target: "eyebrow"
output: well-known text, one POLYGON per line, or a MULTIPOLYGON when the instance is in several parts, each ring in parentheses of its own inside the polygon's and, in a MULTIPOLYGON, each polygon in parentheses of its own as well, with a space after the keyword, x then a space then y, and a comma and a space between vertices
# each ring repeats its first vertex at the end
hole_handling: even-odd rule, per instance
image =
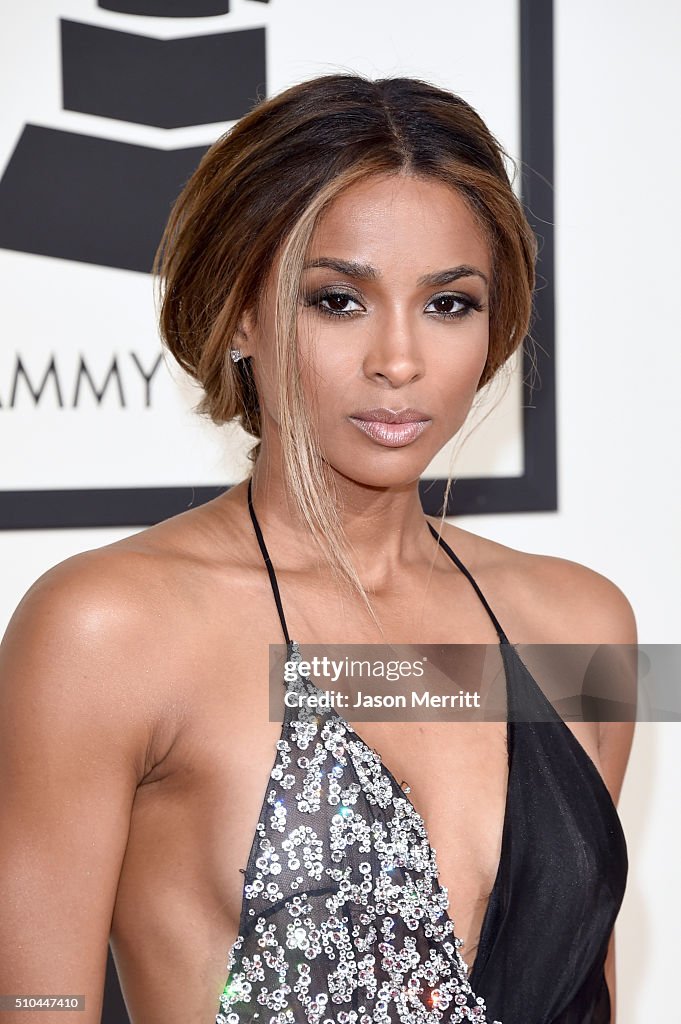
MULTIPOLYGON (((381 276, 378 270, 369 264, 328 257, 320 257, 306 262, 303 269, 324 268, 330 269, 354 278, 372 281, 380 280, 381 276)), ((471 265, 462 264, 457 266, 421 276, 417 282, 417 286, 442 286, 464 277, 476 276, 482 279, 485 283, 489 285, 488 277, 479 269, 471 265)))

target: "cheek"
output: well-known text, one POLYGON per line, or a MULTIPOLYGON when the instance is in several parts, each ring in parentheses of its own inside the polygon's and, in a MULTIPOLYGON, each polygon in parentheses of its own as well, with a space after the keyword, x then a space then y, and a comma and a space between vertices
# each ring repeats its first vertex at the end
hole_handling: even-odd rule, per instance
POLYGON ((346 390, 350 390, 356 383, 362 367, 361 345, 357 339, 349 338, 336 324, 325 328, 323 324, 313 330, 299 331, 299 348, 301 367, 301 376, 306 394, 312 399, 315 395, 319 398, 320 410, 323 417, 324 408, 327 404, 336 405, 346 390))
POLYGON ((459 325, 430 337, 428 350, 430 358, 428 369, 436 376, 442 375, 451 379, 458 379, 463 382, 475 377, 477 383, 486 362, 489 348, 489 324, 487 320, 478 319, 475 323, 459 325))

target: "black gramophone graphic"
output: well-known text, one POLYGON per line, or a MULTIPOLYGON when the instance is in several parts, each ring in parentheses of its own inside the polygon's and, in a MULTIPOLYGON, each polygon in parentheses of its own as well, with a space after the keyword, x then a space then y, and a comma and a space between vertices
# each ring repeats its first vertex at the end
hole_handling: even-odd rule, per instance
MULTIPOLYGON (((0 247, 25 252, 149 273, 154 251, 175 197, 204 154, 206 146, 167 150, 87 135, 26 123, 0 183, 0 247)), ((265 27, 163 39, 60 19, 63 107, 67 110, 166 129, 236 120, 250 109, 256 97, 267 95, 265 27)), ((229 13, 229 0, 99 0, 98 8, 119 13, 169 18, 206 17, 229 13)))

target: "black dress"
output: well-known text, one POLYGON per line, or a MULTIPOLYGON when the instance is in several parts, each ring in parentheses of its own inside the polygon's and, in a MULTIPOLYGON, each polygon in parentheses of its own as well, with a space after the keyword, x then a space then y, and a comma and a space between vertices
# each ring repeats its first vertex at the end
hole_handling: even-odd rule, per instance
MULTIPOLYGON (((628 865, 625 839, 615 805, 593 761, 548 701, 509 641, 471 574, 429 523, 432 534, 473 585, 497 631, 506 676, 508 781, 500 863, 483 921, 477 953, 469 976, 460 954, 446 888, 439 883, 436 858, 421 817, 381 758, 335 710, 287 706, 245 873, 238 937, 227 954, 227 978, 215 1024, 431 1024, 472 1020, 482 1024, 610 1024, 611 1007, 603 969, 609 941, 624 894, 628 865), (523 721, 513 718, 522 701, 523 721)), ((300 661, 299 645, 289 637, 276 578, 252 504, 249 482, 249 508, 278 609, 290 661, 300 661)), ((296 671, 286 690, 302 695, 319 690, 296 671)))

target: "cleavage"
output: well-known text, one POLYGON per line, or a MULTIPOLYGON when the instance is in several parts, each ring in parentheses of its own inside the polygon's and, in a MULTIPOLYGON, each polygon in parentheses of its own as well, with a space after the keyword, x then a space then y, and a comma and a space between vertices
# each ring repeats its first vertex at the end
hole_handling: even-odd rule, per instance
POLYGON ((344 719, 354 730, 356 739, 374 751, 399 792, 413 805, 423 821, 430 845, 436 855, 439 884, 448 890, 450 917, 453 921, 456 935, 465 941, 461 953, 470 970, 476 953, 484 917, 499 869, 509 781, 508 773, 507 724, 496 722, 426 722, 392 723, 359 722, 356 728, 349 719, 344 719))

